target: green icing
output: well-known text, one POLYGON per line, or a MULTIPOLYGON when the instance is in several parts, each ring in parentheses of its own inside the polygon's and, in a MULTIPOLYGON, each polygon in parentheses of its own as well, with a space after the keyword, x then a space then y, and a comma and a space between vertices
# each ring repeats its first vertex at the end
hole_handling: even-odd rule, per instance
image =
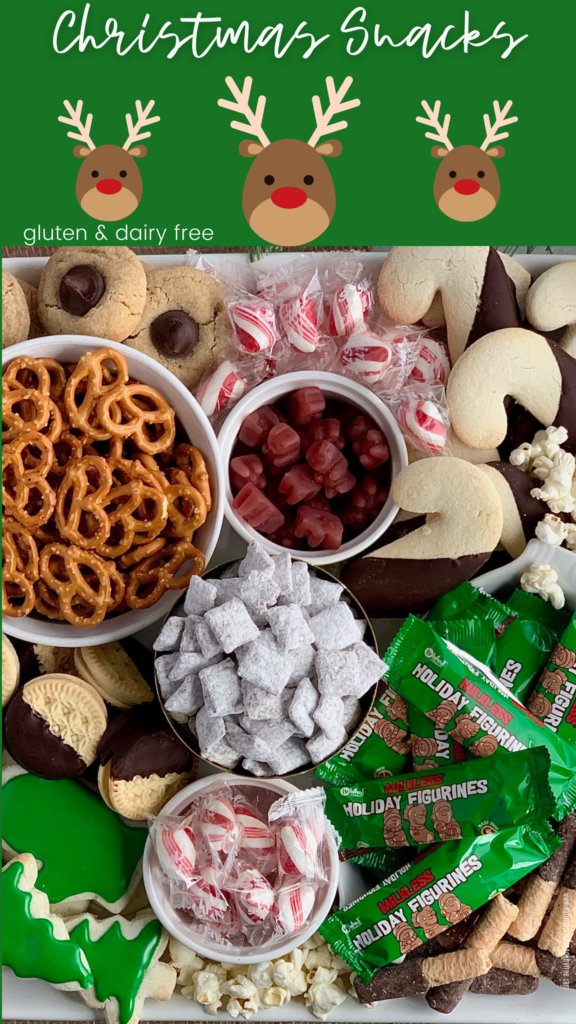
POLYGON ((129 827, 92 791, 74 780, 45 780, 30 774, 13 776, 3 787, 3 839, 17 853, 30 852, 43 864, 38 876, 37 887, 47 894, 51 905, 82 893, 95 893, 109 903, 116 903, 125 893, 142 856, 147 836, 147 829, 129 827))
POLYGON ((93 984, 93 976, 83 960, 79 946, 75 941, 59 939, 55 936, 52 922, 46 918, 34 918, 31 911, 32 894, 19 888, 25 869, 20 861, 16 861, 2 871, 2 963, 13 970, 19 978, 39 978, 56 985, 77 982, 84 990, 93 984))
POLYGON ((84 918, 70 933, 71 937, 84 950, 94 975, 94 987, 96 998, 102 1003, 111 998, 116 998, 119 1006, 119 1024, 128 1024, 135 1012, 138 993, 155 953, 162 934, 162 924, 156 920, 149 921, 134 938, 124 937, 119 920, 115 922, 95 940, 90 937, 90 918, 84 918))

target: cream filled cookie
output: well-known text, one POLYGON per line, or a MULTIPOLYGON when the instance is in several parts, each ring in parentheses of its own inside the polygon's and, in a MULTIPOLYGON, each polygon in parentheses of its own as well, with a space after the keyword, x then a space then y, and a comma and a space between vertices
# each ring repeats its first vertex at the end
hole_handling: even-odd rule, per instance
POLYGON ((74 661, 76 670, 81 677, 95 688, 102 698, 112 705, 124 710, 144 702, 151 702, 154 698, 153 692, 132 660, 119 642, 115 641, 105 645, 79 648, 74 651, 74 661))
POLYGON ((28 339, 30 324, 30 315, 25 294, 19 281, 8 271, 2 269, 2 349, 6 348, 28 339))
POLYGON ((145 306, 137 329, 126 340, 126 344, 143 352, 171 371, 189 388, 195 388, 211 364, 229 344, 230 331, 223 305, 222 285, 208 274, 187 266, 172 266, 146 270, 147 285, 145 306))
POLYGON ((146 277, 143 265, 128 247, 62 247, 48 261, 42 272, 38 293, 39 315, 46 332, 52 335, 69 333, 87 335, 121 342, 136 329, 144 307, 146 292, 146 277))
POLYGON ((3 634, 2 639, 2 708, 6 705, 15 692, 18 686, 20 678, 20 665, 17 653, 11 641, 3 634))

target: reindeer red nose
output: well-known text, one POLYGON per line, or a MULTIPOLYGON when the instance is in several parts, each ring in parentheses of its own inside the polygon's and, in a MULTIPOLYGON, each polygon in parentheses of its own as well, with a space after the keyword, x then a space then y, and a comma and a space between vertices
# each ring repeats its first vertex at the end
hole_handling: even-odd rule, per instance
POLYGON ((455 183, 454 188, 459 194, 466 195, 471 195, 476 193, 480 188, 479 183, 471 179, 461 179, 455 183))
POLYGON ((272 192, 271 197, 273 203, 279 207, 286 209, 293 209, 302 206, 306 201, 308 197, 305 191, 296 187, 285 186, 277 189, 272 192))
POLYGON ((97 183, 97 191, 106 195, 112 195, 118 193, 122 188, 121 182, 115 179, 103 179, 97 183))

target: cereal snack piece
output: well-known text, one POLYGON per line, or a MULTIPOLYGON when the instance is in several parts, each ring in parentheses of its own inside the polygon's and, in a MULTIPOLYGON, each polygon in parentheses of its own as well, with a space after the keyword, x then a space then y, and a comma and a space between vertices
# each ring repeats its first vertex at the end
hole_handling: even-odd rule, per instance
POLYGON ((144 702, 151 702, 154 698, 152 691, 120 643, 114 641, 106 645, 91 647, 76 648, 74 654, 75 665, 79 675, 93 686, 105 700, 117 707, 125 709, 144 702))
POLYGON ((352 650, 345 651, 321 650, 316 655, 315 664, 318 681, 318 688, 321 694, 334 694, 340 696, 354 694, 359 683, 359 667, 356 655, 352 650))
POLYGON ((154 665, 156 676, 163 700, 167 700, 178 688, 181 681, 172 681, 170 678, 171 673, 177 662, 179 656, 178 652, 168 653, 156 658, 154 665))
POLYGON ((187 620, 180 616, 170 616, 166 621, 160 633, 154 642, 153 647, 154 651, 167 652, 172 652, 180 649, 184 628, 187 620))
POLYGON ((259 632, 258 628, 252 620, 244 604, 237 597, 206 612, 205 619, 221 645, 225 653, 230 653, 243 644, 257 639, 259 632))
POLYGON ((500 539, 503 523, 501 503, 496 489, 479 468, 462 460, 446 457, 425 459, 408 466, 393 480, 392 493, 395 501, 405 510, 416 513, 427 513, 426 524, 419 515, 413 520, 414 528, 405 535, 364 556, 347 563, 341 574, 342 582, 349 587, 370 615, 386 615, 423 610, 444 593, 475 574, 486 561, 500 539))
POLYGON ((15 692, 18 686, 20 678, 20 662, 16 651, 12 643, 9 638, 2 634, 2 708, 6 705, 15 692))
POLYGON ((256 777, 271 777, 275 774, 273 769, 265 762, 256 761, 250 758, 246 758, 242 761, 242 765, 245 770, 256 777))
POLYGON ((267 613, 267 619, 270 624, 273 633, 282 651, 289 651, 309 646, 314 640, 314 634, 304 618, 300 607, 295 603, 269 609, 267 613))
POLYGON ((319 694, 309 678, 305 677, 300 680, 292 698, 289 708, 289 716, 302 737, 311 738, 315 730, 315 722, 312 716, 318 705, 319 699, 319 694))
POLYGON ((39 868, 33 854, 23 853, 6 864, 2 871, 2 906, 3 910, 2 963, 20 978, 39 978, 58 988, 68 991, 86 990, 94 984, 94 977, 85 954, 73 938, 69 937, 66 925, 60 917, 51 913, 48 899, 44 893, 35 887, 39 868))
POLYGON ((228 658, 216 664, 202 669, 199 673, 207 714, 212 717, 225 717, 229 715, 241 714, 243 710, 242 697, 239 678, 233 661, 228 658))
POLYGON ((23 685, 12 699, 5 718, 5 735, 7 747, 17 762, 25 768, 46 779, 71 778, 81 775, 96 758, 97 747, 107 727, 107 715, 104 701, 93 687, 76 677, 63 674, 46 674, 23 685))
POLYGON ((214 277, 186 265, 157 268, 146 268, 146 299, 139 323, 126 339, 127 345, 145 353, 177 376, 186 387, 194 390, 205 373, 228 345, 229 337, 223 303, 222 286, 214 277))
POLYGON ((314 764, 318 764, 333 755, 343 747, 347 739, 347 734, 343 727, 341 733, 337 736, 328 736, 321 732, 318 733, 309 740, 306 745, 309 753, 310 759, 314 764))
POLYGON ((38 291, 38 306, 40 318, 48 334, 81 334, 121 342, 129 336, 137 326, 143 313, 146 295, 146 277, 143 264, 128 247, 121 246, 60 247, 43 268, 38 291))
POLYGON ((242 691, 245 714, 249 719, 260 720, 274 720, 280 718, 281 714, 281 706, 280 695, 253 684, 242 678, 242 691))
POLYGON ((76 942, 87 957, 94 975, 94 987, 80 993, 89 1007, 104 1009, 106 1024, 138 1024, 146 997, 168 1001, 173 993, 177 977, 175 967, 158 961, 167 944, 168 935, 150 910, 129 921, 119 915, 100 921, 91 914, 71 918, 67 923, 71 939, 76 942))
MULTIPOLYGON (((338 603, 343 592, 343 587, 338 583, 327 580, 314 576, 310 576, 310 598, 306 610, 311 617, 331 606, 338 603)), ((293 566, 293 573, 295 568, 298 563, 293 566)))
POLYGON ((263 573, 268 576, 274 576, 276 563, 274 558, 282 556, 271 556, 265 551, 263 547, 256 542, 252 541, 248 546, 247 552, 243 560, 239 563, 237 576, 242 577, 247 577, 251 572, 256 571, 263 573))
POLYGON ((279 648, 275 649, 259 640, 248 645, 238 659, 238 673, 242 679, 274 694, 279 695, 287 684, 292 670, 292 663, 282 652, 279 648))
POLYGON ((30 315, 24 292, 20 283, 11 273, 3 269, 2 274, 2 349, 26 340, 29 334, 30 324, 30 315))
POLYGON ((223 719, 209 716, 204 706, 202 706, 196 715, 195 724, 195 728, 198 741, 202 755, 211 760, 210 751, 225 738, 226 730, 226 725, 223 719))
POLYGON ((274 770, 277 775, 283 775, 295 771, 310 762, 310 755, 307 747, 300 738, 291 735, 280 747, 275 747, 270 743, 270 752, 268 756, 268 763, 274 770))
POLYGON ((193 756, 166 724, 156 706, 142 704, 117 716, 109 725, 98 747, 99 760, 98 785, 105 802, 124 817, 136 820, 141 820, 158 813, 164 804, 177 792, 192 780, 193 756))
POLYGON ((147 837, 147 829, 127 826, 116 813, 109 809, 95 792, 74 780, 43 780, 13 765, 3 770, 3 848, 8 858, 29 851, 41 865, 36 885, 48 898, 53 912, 68 915, 84 908, 91 899, 111 913, 118 913, 127 905, 141 877, 141 860, 147 837))
POLYGON ((217 590, 212 582, 202 579, 199 575, 194 575, 191 579, 186 594, 184 602, 184 611, 186 615, 194 614, 201 615, 212 608, 216 600, 217 594, 217 590))
POLYGON ((204 704, 205 698, 202 683, 199 675, 189 675, 181 684, 175 684, 177 688, 174 691, 166 700, 165 706, 166 710, 173 714, 175 713, 190 716, 195 715, 204 704))
POLYGON ((261 737, 247 733, 238 724, 234 724, 231 719, 227 721, 226 728, 226 736, 227 740, 234 750, 243 757, 260 761, 268 762, 272 752, 270 745, 261 737))
POLYGON ((276 602, 280 589, 276 581, 267 574, 255 570, 240 579, 238 590, 238 598, 244 602, 251 613, 265 614, 269 608, 276 602))
POLYGON ((310 628, 313 634, 315 644, 318 649, 330 649, 341 650, 354 644, 360 639, 359 628, 350 607, 343 601, 326 609, 310 619, 310 628))

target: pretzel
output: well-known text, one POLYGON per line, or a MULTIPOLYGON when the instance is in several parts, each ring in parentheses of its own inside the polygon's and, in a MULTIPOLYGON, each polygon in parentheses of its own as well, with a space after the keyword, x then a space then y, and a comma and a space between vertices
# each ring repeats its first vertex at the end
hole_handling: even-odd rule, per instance
POLYGON ((115 349, 107 348, 94 353, 85 353, 69 377, 64 394, 64 401, 70 424, 84 433, 89 437, 98 440, 105 440, 111 437, 111 432, 94 421, 96 406, 102 395, 118 386, 126 385, 128 380, 128 370, 125 357, 115 349), (111 361, 117 374, 111 380, 106 361, 111 361), (82 395, 82 401, 76 401, 82 395), (105 383, 105 376, 109 383, 105 383))
POLYGON ((49 440, 36 431, 24 431, 16 441, 5 447, 2 454, 2 500, 7 511, 22 525, 31 528, 47 523, 51 516, 56 503, 56 495, 46 478, 53 464, 53 449, 49 440), (38 448, 41 457, 37 460, 29 454, 28 461, 33 463, 31 468, 25 467, 23 453, 29 448, 38 448))
POLYGON ((23 573, 16 570, 9 570, 3 566, 2 573, 2 614, 11 617, 22 617, 27 615, 34 609, 35 597, 33 584, 23 573))
POLYGON ((111 460, 110 464, 114 479, 120 481, 120 485, 133 486, 137 483, 142 486, 142 497, 139 505, 134 511, 129 524, 134 530, 133 543, 137 545, 146 544, 155 539, 166 526, 168 515, 168 498, 156 480, 148 470, 135 460, 111 460))
POLYGON ((133 609, 142 609, 150 607, 158 601, 167 590, 180 590, 187 587, 193 575, 199 575, 203 572, 205 564, 205 556, 188 541, 181 540, 162 549, 162 551, 144 560, 131 570, 125 596, 128 606, 133 609), (183 576, 175 578, 175 574, 190 557, 194 560, 193 568, 183 576))
POLYGON ((56 592, 51 590, 43 580, 39 579, 34 586, 35 598, 35 610, 41 615, 54 621, 66 621, 64 616, 60 610, 59 596, 56 592))
POLYGON ((7 571, 16 571, 23 573, 25 577, 33 583, 39 578, 39 564, 37 544, 29 531, 15 520, 3 516, 2 525, 2 540, 3 562, 7 571))
POLYGON ((205 462, 201 452, 195 447, 183 443, 176 446, 174 453, 174 460, 178 468, 183 470, 192 484, 200 493, 204 499, 207 512, 211 510, 212 503, 209 477, 205 462))
POLYGON ((56 477, 63 477, 69 464, 72 462, 82 458, 83 454, 90 454, 84 448, 82 439, 73 434, 69 430, 64 429, 57 440, 54 444, 54 459, 51 474, 56 477))
POLYGON ((62 538, 76 544, 80 544, 89 549, 95 548, 106 540, 110 533, 110 521, 104 507, 112 485, 112 475, 106 459, 96 456, 86 456, 78 462, 72 462, 68 467, 58 491, 56 507, 56 523, 62 538))
POLYGON ((194 532, 206 521, 207 509, 205 501, 199 490, 192 486, 183 470, 173 469, 171 473, 171 483, 167 490, 168 504, 168 517, 169 525, 165 531, 168 536, 191 540, 194 532))
POLYGON ((33 389, 14 389, 4 388, 3 381, 2 416, 3 427, 2 440, 4 444, 10 443, 17 438, 22 431, 27 430, 40 431, 48 425, 52 411, 52 402, 48 395, 33 389), (23 416, 21 412, 30 415, 23 416))
POLYGON ((77 626, 91 627, 103 622, 112 598, 110 575, 105 562, 92 551, 84 551, 76 545, 50 544, 44 547, 40 555, 40 576, 48 587, 58 595, 60 611, 68 622, 77 626), (82 568, 92 570, 93 578, 84 576, 82 568))
POLYGON ((103 395, 98 402, 97 414, 102 427, 112 436, 133 438, 143 452, 152 455, 162 452, 173 445, 175 434, 175 415, 168 403, 153 387, 144 384, 134 383, 127 385, 118 385, 103 395), (122 413, 122 422, 117 422, 118 416, 117 409, 122 413))
POLYGON ((144 559, 156 554, 164 548, 167 542, 166 538, 162 537, 157 537, 156 539, 133 549, 120 557, 119 562, 121 568, 124 569, 130 568, 140 562, 144 559))

